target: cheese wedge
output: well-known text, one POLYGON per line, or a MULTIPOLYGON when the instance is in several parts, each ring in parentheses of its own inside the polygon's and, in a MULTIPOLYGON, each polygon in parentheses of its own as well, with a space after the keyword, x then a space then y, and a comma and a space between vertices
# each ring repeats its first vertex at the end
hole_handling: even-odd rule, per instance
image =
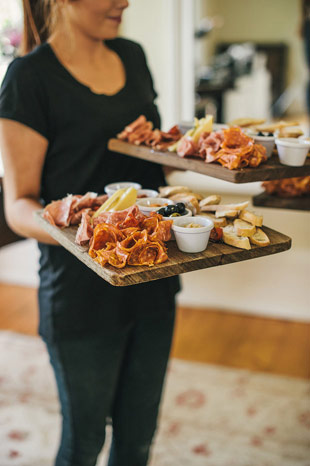
POLYGON ((125 188, 117 190, 111 197, 110 197, 105 201, 95 213, 93 216, 93 218, 94 218, 98 217, 101 213, 109 211, 120 199, 123 194, 126 190, 126 188, 125 188))
POLYGON ((132 187, 128 187, 118 200, 117 199, 109 209, 110 212, 112 212, 124 210, 130 207, 135 204, 137 197, 137 191, 136 189, 132 187))
POLYGON ((193 142, 198 143, 200 136, 205 132, 212 132, 213 119, 213 115, 206 115, 206 117, 199 120, 195 119, 195 130, 193 136, 192 134, 193 142))

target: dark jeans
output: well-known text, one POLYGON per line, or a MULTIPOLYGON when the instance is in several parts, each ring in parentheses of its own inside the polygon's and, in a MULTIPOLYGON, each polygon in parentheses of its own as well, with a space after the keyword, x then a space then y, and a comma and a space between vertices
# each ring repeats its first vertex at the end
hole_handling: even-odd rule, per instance
POLYGON ((108 466, 145 466, 148 460, 149 452, 156 425, 158 410, 172 337, 174 321, 174 300, 168 299, 167 309, 153 309, 155 303, 152 303, 150 312, 146 303, 143 309, 140 303, 130 305, 131 311, 124 302, 124 308, 120 311, 110 308, 109 313, 120 313, 115 326, 115 319, 111 329, 106 327, 103 335, 95 335, 82 338, 72 338, 53 343, 47 342, 51 363, 54 369, 58 387, 63 419, 61 443, 56 460, 56 466, 94 466, 104 443, 105 437, 106 417, 112 416, 113 436, 108 466))

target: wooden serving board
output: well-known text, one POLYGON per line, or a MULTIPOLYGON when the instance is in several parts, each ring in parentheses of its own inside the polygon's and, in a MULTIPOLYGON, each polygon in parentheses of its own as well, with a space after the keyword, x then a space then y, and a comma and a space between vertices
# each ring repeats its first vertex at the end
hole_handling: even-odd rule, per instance
POLYGON ((169 261, 152 267, 144 266, 127 266, 122 269, 117 269, 111 266, 102 267, 93 260, 88 254, 87 247, 78 246, 74 241, 77 227, 70 227, 63 229, 58 228, 48 223, 42 216, 42 210, 35 213, 36 219, 41 226, 46 231, 64 247, 86 265, 106 281, 115 286, 121 286, 132 285, 180 274, 201 269, 237 262, 273 254, 288 250, 291 246, 291 238, 278 232, 266 227, 263 228, 269 237, 271 242, 270 246, 264 247, 253 246, 251 250, 243 250, 223 244, 209 242, 207 249, 204 252, 193 254, 182 253, 177 247, 175 241, 168 242, 168 251, 169 261))
POLYGON ((167 151, 156 151, 146 146, 139 146, 116 139, 109 139, 108 148, 112 151, 142 159, 153 162, 177 168, 196 172, 227 181, 235 183, 242 183, 280 179, 310 175, 310 158, 307 158, 305 165, 298 167, 292 167, 280 164, 279 160, 277 155, 273 155, 267 162, 262 164, 256 168, 245 168, 237 170, 231 170, 216 163, 207 163, 196 158, 183 158, 174 153, 167 151))
POLYGON ((310 195, 301 197, 289 198, 285 198, 274 195, 270 195, 264 192, 260 194, 253 197, 252 201, 254 206, 269 207, 274 208, 287 209, 307 211, 310 211, 310 195))

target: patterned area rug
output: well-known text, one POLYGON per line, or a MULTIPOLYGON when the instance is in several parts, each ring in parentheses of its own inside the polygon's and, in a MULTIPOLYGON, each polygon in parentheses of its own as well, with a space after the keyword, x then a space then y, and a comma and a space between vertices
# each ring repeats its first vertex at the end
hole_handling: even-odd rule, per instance
MULTIPOLYGON (((172 360, 169 367, 165 393, 161 411, 160 425, 149 466, 310 466, 310 381, 269 375, 177 360, 172 360)), ((44 345, 40 339, 7 332, 0 332, 0 466, 52 466, 60 431, 59 408, 54 380, 44 345)), ((109 444, 109 439, 98 461, 98 466, 105 466, 109 444)))

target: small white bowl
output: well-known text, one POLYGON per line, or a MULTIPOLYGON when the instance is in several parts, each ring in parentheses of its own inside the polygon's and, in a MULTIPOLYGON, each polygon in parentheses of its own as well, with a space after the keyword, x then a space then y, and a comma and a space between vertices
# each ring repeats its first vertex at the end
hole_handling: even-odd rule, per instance
MULTIPOLYGON (((185 212, 183 215, 172 217, 174 216, 167 217, 163 216, 163 220, 172 220, 174 225, 176 220, 182 218, 187 217, 191 217, 193 215, 191 210, 187 208, 186 207, 185 212)), ((175 236, 173 230, 171 230, 171 240, 175 240, 175 236)))
POLYGON ((301 166, 305 163, 310 146, 310 141, 302 140, 294 138, 280 138, 275 140, 278 152, 280 162, 285 165, 292 166, 301 166))
POLYGON ((161 207, 174 204, 172 200, 164 198, 150 197, 148 198, 143 198, 137 199, 136 203, 139 207, 140 211, 145 215, 149 216, 151 212, 155 212, 161 208, 161 207))
POLYGON ((137 191, 141 189, 142 187, 139 183, 126 181, 124 182, 118 182, 109 184, 104 187, 104 190, 109 197, 115 193, 113 192, 115 192, 120 189, 131 187, 135 188, 137 191))
POLYGON ((190 253, 196 253, 204 251, 207 247, 210 235, 210 233, 214 226, 213 222, 209 219, 204 217, 195 216, 185 217, 176 217, 172 227, 174 233, 178 248, 183 252, 190 253), (200 224, 202 227, 192 228, 188 228, 184 226, 191 223, 200 224))
POLYGON ((140 198, 156 198, 158 195, 159 194, 158 191, 150 189, 139 189, 137 193, 137 197, 140 198))
POLYGON ((270 158, 272 155, 275 145, 275 137, 273 136, 264 136, 254 135, 252 136, 255 142, 255 143, 260 144, 266 148, 266 154, 267 158, 270 158))

